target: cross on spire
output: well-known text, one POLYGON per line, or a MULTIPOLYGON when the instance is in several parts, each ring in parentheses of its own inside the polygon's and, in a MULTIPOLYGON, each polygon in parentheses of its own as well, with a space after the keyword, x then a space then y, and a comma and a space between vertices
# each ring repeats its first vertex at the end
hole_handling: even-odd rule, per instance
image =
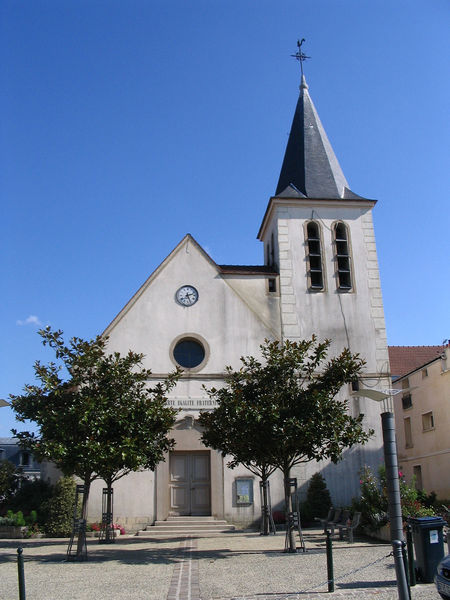
POLYGON ((297 41, 297 48, 298 48, 297 52, 293 55, 290 56, 293 57, 297 60, 298 60, 300 64, 302 80, 303 78, 303 63, 305 60, 310 58, 310 57, 304 54, 301 49, 302 44, 306 41, 303 37, 302 39, 297 41))

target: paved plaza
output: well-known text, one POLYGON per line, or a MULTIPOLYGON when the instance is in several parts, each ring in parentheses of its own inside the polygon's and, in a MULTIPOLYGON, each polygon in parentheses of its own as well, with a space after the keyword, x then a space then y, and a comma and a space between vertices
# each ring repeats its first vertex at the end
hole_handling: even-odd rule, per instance
MULTIPOLYGON (((319 600, 324 598, 394 600, 398 597, 395 582, 394 567, 389 544, 358 540, 353 544, 337 541, 333 543, 335 590, 333 594, 328 593, 325 542, 323 534, 318 530, 308 530, 305 535, 307 553, 284 554, 284 535, 281 531, 276 536, 264 537, 256 533, 230 533, 215 537, 198 538, 146 539, 124 535, 111 545, 101 545, 95 540, 88 540, 88 560, 83 562, 66 562, 67 540, 57 539, 17 540, 0 540, 0 600, 14 600, 18 598, 17 547, 22 546, 25 559, 26 600, 130 600, 319 600)), ((418 584, 412 591, 412 600, 440 600, 433 584, 418 584)))

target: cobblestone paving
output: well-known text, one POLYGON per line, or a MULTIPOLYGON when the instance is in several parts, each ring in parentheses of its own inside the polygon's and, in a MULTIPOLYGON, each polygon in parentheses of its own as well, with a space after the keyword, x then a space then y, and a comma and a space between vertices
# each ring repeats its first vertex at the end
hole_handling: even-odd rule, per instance
MULTIPOLYGON (((214 538, 159 540, 145 540, 135 537, 124 538, 112 545, 100 545, 94 541, 88 541, 88 561, 65 563, 66 540, 0 540, 0 600, 16 600, 18 596, 17 571, 17 548, 20 544, 24 549, 27 600, 180 600, 312 600, 353 599, 394 600, 398 599, 390 546, 361 540, 351 545, 344 542, 335 542, 333 547, 335 582, 335 593, 327 594, 326 555, 323 537, 318 532, 306 534, 307 553, 283 554, 284 540, 282 533, 269 538, 255 534, 229 534, 214 538)), ((420 584, 412 589, 412 600, 441 600, 433 584, 420 584)))

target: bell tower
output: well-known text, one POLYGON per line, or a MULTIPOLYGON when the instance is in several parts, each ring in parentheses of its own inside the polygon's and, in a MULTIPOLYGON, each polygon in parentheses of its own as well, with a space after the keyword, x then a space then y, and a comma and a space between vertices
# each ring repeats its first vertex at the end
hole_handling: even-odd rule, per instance
POLYGON ((332 339, 331 351, 339 352, 346 346, 366 359, 366 379, 376 381, 386 378, 385 387, 389 387, 389 368, 385 325, 372 215, 376 201, 359 195, 352 191, 340 166, 311 98, 305 78, 302 73, 298 100, 275 194, 269 201, 258 235, 264 246, 264 263, 274 267, 279 271, 281 338, 294 340, 308 338, 315 334, 321 339, 332 339))

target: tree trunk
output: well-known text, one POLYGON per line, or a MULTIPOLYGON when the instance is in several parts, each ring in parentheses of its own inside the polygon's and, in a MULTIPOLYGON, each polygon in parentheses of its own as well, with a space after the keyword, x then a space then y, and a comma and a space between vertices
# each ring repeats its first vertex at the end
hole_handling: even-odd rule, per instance
POLYGON ((115 540, 113 530, 113 525, 112 502, 112 482, 110 478, 107 482, 107 493, 106 514, 105 543, 113 543, 115 540))
POLYGON ((262 510, 262 535, 269 536, 269 519, 268 494, 267 486, 268 482, 268 476, 264 470, 261 475, 262 486, 263 494, 262 493, 263 498, 261 510, 262 510))
POLYGON ((86 544, 86 533, 87 513, 89 494, 91 481, 90 480, 90 475, 84 479, 84 492, 82 500, 81 514, 78 538, 77 542, 77 546, 76 557, 82 556, 84 548, 86 544))
POLYGON ((288 544, 287 545, 286 551, 292 553, 296 553, 296 546, 294 525, 292 517, 293 509, 291 492, 289 483, 290 475, 290 467, 286 465, 283 469, 284 482, 285 502, 286 526, 286 536, 288 544))

